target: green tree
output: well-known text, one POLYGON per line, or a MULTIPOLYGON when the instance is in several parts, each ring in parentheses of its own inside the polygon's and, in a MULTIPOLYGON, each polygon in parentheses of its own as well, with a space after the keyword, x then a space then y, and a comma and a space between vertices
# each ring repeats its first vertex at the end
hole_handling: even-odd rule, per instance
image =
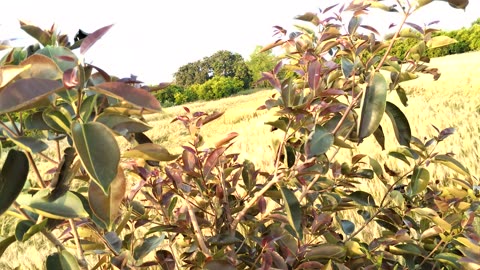
POLYGON ((227 51, 221 50, 208 57, 206 57, 202 60, 197 61, 183 66, 174 74, 176 84, 185 87, 195 84, 202 84, 216 76, 230 77, 239 79, 243 82, 243 86, 246 90, 251 86, 252 80, 252 75, 243 58, 240 54, 227 51))
POLYGON ((246 63, 248 67, 252 73, 252 77, 255 87, 269 87, 268 82, 264 81, 258 82, 262 77, 262 72, 272 71, 275 66, 279 60, 277 58, 272 52, 272 50, 261 52, 262 46, 256 46, 255 50, 251 53, 250 58, 246 63))

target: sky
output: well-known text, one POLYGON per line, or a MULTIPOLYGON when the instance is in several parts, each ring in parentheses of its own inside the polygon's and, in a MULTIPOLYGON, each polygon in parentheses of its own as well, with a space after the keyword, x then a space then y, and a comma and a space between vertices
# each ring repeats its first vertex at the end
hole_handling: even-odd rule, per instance
MULTIPOLYGON (((278 25, 293 31, 293 25, 301 23, 293 17, 308 12, 314 12, 340 2, 350 2, 350 0, 246 0, 239 1, 223 0, 194 0, 148 1, 144 0, 128 1, 121 0, 113 1, 91 0, 73 1, 53 0, 2 1, 2 14, 0 18, 0 40, 15 39, 11 44, 17 46, 26 46, 34 41, 19 28, 19 20, 27 21, 44 29, 50 28, 53 23, 57 24, 57 29, 73 38, 79 28, 89 33, 109 24, 115 24, 85 55, 85 62, 98 66, 110 74, 120 77, 128 77, 132 74, 148 85, 172 81, 173 75, 181 66, 204 58, 220 50, 225 50, 241 54, 247 61, 257 45, 265 45, 274 41, 273 26, 278 25)), ((446 1, 435 0, 431 4, 420 9, 409 21, 422 25, 437 20, 441 21, 435 28, 451 30, 467 27, 480 16, 480 0, 471 0, 467 10, 451 9, 446 1)), ((385 31, 379 26, 397 22, 399 18, 393 13, 384 14, 376 11, 363 21, 385 31)))

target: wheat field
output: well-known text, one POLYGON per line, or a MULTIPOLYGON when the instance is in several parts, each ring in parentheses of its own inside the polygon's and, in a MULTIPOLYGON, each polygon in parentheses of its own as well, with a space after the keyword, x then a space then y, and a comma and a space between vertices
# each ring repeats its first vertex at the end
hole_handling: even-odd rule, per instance
MULTIPOLYGON (((480 75, 480 52, 477 52, 432 59, 430 66, 437 67, 442 74, 436 82, 430 75, 421 75, 418 79, 403 84, 409 97, 408 107, 403 107, 395 93, 389 93, 389 100, 396 104, 406 114, 412 128, 412 135, 421 139, 437 135, 433 125, 441 129, 452 127, 456 129, 455 133, 436 148, 440 152, 450 152, 469 169, 473 176, 480 176, 479 150, 480 140, 480 75)), ((264 123, 275 118, 272 112, 257 109, 270 96, 276 92, 272 90, 253 90, 236 96, 215 101, 193 103, 184 105, 192 111, 225 111, 224 115, 203 127, 202 132, 206 142, 205 147, 209 147, 232 131, 239 134, 230 150, 231 153, 240 153, 240 160, 248 159, 264 171, 272 171, 274 158, 273 141, 282 135, 271 131, 269 126, 264 123)), ((179 121, 171 123, 176 115, 185 113, 182 106, 164 108, 162 113, 145 116, 153 128, 146 133, 154 142, 167 148, 173 153, 180 153, 182 145, 188 141, 188 133, 179 121)), ((0 259, 0 269, 42 269, 44 260, 51 250, 50 244, 41 236, 35 236, 27 242, 10 246, 0 259)), ((373 140, 368 139, 354 150, 341 150, 337 156, 340 161, 350 159, 356 152, 368 153, 382 163, 386 162, 390 168, 402 170, 396 167, 398 162, 387 156, 388 149, 396 145, 393 134, 393 129, 389 121, 384 120, 382 124, 386 137, 386 150, 382 151, 379 145, 373 140)), ((374 180, 363 183, 362 189, 369 190, 377 198, 382 197, 385 191, 382 184, 374 180)), ((13 232, 13 218, 3 216, 0 220, 0 240, 13 232)), ((432 179, 442 180, 456 174, 442 167, 435 167, 432 179)), ((376 227, 370 227, 366 232, 371 236, 378 234, 376 227)), ((53 166, 41 163, 40 170, 44 172, 53 166)), ((360 223, 362 219, 355 215, 347 217, 360 223)), ((123 139, 118 140, 125 149, 129 144, 123 139)), ((1 159, 1 165, 5 156, 3 152, 1 159)), ((53 155, 55 151, 47 152, 53 155)))

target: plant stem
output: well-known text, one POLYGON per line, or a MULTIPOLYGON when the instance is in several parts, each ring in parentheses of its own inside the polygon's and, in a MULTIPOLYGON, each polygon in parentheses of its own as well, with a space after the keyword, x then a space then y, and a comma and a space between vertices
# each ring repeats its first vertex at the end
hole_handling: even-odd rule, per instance
POLYGON ((208 248, 205 243, 203 234, 196 218, 193 208, 188 201, 189 200, 184 200, 187 207, 191 222, 194 229, 195 233, 199 246, 202 251, 207 257, 211 257, 212 256, 209 249, 208 248))
POLYGON ((59 164, 59 162, 53 159, 42 153, 37 153, 38 155, 50 162, 55 164, 59 164))
POLYGON ((83 249, 82 249, 78 232, 77 232, 73 219, 69 219, 69 224, 71 228, 72 233, 74 238, 77 249, 76 248, 77 254, 77 258, 79 265, 80 266, 82 270, 88 270, 88 264, 85 258, 83 249))
MULTIPOLYGON (((60 250, 65 250, 65 248, 61 242, 50 232, 45 229, 42 229, 40 232, 51 242, 60 250)), ((25 212, 16 201, 15 203, 14 201, 13 205, 16 210, 20 213, 27 219, 35 223, 36 221, 25 212)))
POLYGON ((21 131, 20 131, 15 123, 9 113, 6 113, 6 115, 9 120, 12 124, 14 129, 17 134, 18 135, 20 136, 21 135, 21 131))
POLYGON ((37 176, 37 181, 40 187, 45 188, 46 188, 46 185, 42 178, 37 166, 36 165, 30 152, 26 151, 25 152, 26 154, 29 161, 29 162, 33 168, 36 176, 37 176))
MULTIPOLYGON (((387 59, 392 49, 394 44, 400 33, 407 19, 410 15, 410 11, 404 13, 404 15, 400 24, 391 41, 387 50, 383 56, 377 67, 375 68, 374 72, 378 72, 381 68, 387 59)), ((332 134, 335 135, 338 131, 348 115, 353 108, 361 97, 362 97, 365 90, 366 89, 362 89, 358 94, 356 97, 354 97, 342 116, 342 117, 333 131, 332 134)))

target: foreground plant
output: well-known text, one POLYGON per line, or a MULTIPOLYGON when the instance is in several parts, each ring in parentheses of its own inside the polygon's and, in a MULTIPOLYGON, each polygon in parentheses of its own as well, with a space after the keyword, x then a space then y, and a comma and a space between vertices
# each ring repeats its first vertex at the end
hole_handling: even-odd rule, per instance
MULTIPOLYGON (((274 110, 279 116, 266 124, 283 135, 276 145, 272 171, 262 170, 229 150, 238 134, 233 131, 218 142, 205 143, 201 131, 207 123, 212 128, 222 112, 192 112, 188 108, 173 120, 183 124, 192 138, 180 154, 173 154, 144 135, 150 129, 142 115, 160 110, 159 104, 148 91, 110 77, 106 72, 77 58, 63 38, 29 25, 21 26, 39 40, 43 46, 29 52, 14 50, 3 60, 0 96, 0 112, 10 120, 1 124, 4 137, 18 146, 10 151, 2 168, 0 182, 0 212, 18 217, 15 233, 0 242, 1 253, 14 241, 26 241, 37 232, 45 235, 59 250, 46 258, 46 269, 130 269, 153 266, 169 269, 473 269, 480 267, 479 202, 478 182, 451 153, 438 153, 435 147, 454 132, 450 127, 439 131, 436 137, 420 139, 412 135, 408 121, 400 108, 387 100, 387 95, 396 94, 405 106, 408 99, 400 83, 416 78, 418 72, 433 74, 434 79, 439 77, 437 70, 426 65, 425 49, 449 44, 453 41, 444 37, 430 37, 433 30, 407 22, 409 16, 428 1, 415 6, 399 0, 396 6, 387 6, 380 2, 360 3, 347 6, 326 8, 318 14, 307 13, 296 18, 311 23, 311 27, 299 27, 299 32, 289 34, 282 27, 276 27, 281 38, 263 49, 282 46, 285 52, 284 59, 273 71, 263 73, 263 79, 269 81, 278 92, 260 108, 274 110), (389 40, 379 42, 375 28, 361 24, 361 17, 374 7, 402 12, 403 19, 389 40), (372 135, 377 140, 380 148, 390 148, 388 155, 404 165, 401 170, 382 164, 367 153, 357 154, 349 160, 340 160, 337 152, 351 149, 372 135), (393 44, 412 31, 419 40, 402 61, 388 55, 393 44), (44 130, 57 148, 55 159, 42 154, 49 147, 43 140, 23 135, 27 129, 44 130), (385 114, 391 120, 398 145, 386 145, 381 122, 385 114), (49 160, 55 167, 53 176, 39 173, 34 156, 49 160), (455 174, 437 180, 430 177, 435 165, 450 167, 455 174), (379 181, 380 198, 360 186, 366 181, 379 181), (123 152, 116 142, 121 136, 132 142, 132 147, 123 152), (29 169, 35 171, 36 183, 26 179, 29 169), (346 215, 359 216, 364 221, 353 223, 346 215), (341 21, 346 11, 354 14, 348 22, 341 21), (365 235, 377 226, 381 228, 377 235, 365 235), (11 117, 12 113, 18 113, 18 123, 11 117)), ((105 27, 77 41, 81 57, 110 27, 105 27)))

